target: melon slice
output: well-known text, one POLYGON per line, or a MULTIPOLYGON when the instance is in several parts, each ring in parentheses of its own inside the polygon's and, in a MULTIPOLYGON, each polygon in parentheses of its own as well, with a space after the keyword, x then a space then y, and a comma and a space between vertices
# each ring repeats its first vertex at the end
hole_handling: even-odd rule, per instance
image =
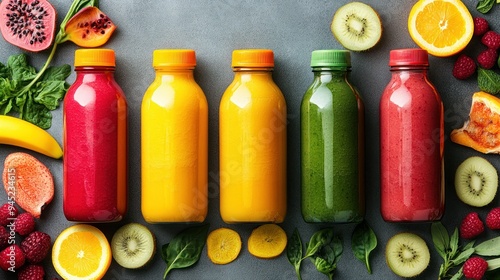
POLYGON ((475 93, 472 98, 472 102, 468 120, 464 124, 462 128, 453 130, 451 133, 451 140, 456 143, 462 145, 472 148, 484 154, 491 153, 500 154, 500 99, 488 93, 480 91, 475 93))

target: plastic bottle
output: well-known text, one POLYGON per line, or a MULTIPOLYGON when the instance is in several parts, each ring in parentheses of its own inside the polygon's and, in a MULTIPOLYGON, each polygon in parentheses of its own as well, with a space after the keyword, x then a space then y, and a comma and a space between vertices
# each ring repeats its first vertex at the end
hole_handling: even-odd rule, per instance
POLYGON ((444 139, 444 113, 443 104, 439 95, 435 88, 428 79, 428 55, 426 51, 421 49, 400 49, 391 51, 389 64, 392 72, 392 78, 383 93, 380 104, 380 139, 381 189, 381 211, 383 220, 393 222, 428 221, 440 220, 444 211, 444 174, 443 161, 444 139))
POLYGON ((127 205, 127 104, 123 91, 114 79, 115 63, 115 52, 110 49, 80 49, 75 52, 75 63, 76 79, 69 89, 64 99, 63 116, 63 208, 65 217, 70 221, 87 222, 108 222, 121 220, 126 211, 127 205))
POLYGON ((195 50, 179 49, 170 50, 155 50, 153 54, 153 66, 156 72, 154 81, 147 90, 143 99, 141 111, 141 146, 142 160, 141 164, 142 176, 142 213, 145 220, 150 223, 169 222, 202 222, 206 219, 208 200, 207 196, 208 132, 208 105, 204 93, 195 80, 193 72, 196 65, 195 50))
POLYGON ((332 222, 336 223, 359 222, 363 219, 365 213, 364 190, 364 108, 363 103, 358 93, 348 80, 348 74, 351 70, 350 52, 341 50, 317 50, 312 52, 311 65, 314 75, 314 79, 303 98, 301 106, 301 188, 302 214, 305 222, 332 222))
POLYGON ((226 223, 247 222, 271 222, 280 223, 285 219, 287 205, 286 200, 286 104, 283 94, 273 80, 272 73, 274 66, 274 55, 272 50, 257 49, 233 50, 232 65, 235 76, 233 81, 223 94, 220 104, 220 127, 220 210, 222 218, 226 223))

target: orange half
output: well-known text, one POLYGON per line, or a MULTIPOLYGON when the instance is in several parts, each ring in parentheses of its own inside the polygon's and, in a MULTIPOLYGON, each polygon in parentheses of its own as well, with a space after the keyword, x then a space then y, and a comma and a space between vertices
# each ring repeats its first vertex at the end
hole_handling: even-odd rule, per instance
POLYGON ((464 49, 470 41, 473 35, 474 27, 473 19, 467 7, 459 0, 420 0, 411 9, 408 20, 408 28, 410 36, 417 45, 426 50, 432 55, 440 57, 444 57, 453 55, 464 49))
POLYGON ((52 253, 52 261, 55 269, 62 278, 67 279, 82 280, 85 279, 102 279, 111 264, 112 255, 109 243, 104 234, 94 226, 81 224, 77 224, 66 229, 58 236, 54 243, 52 253))
POLYGON ((462 128, 453 130, 451 133, 451 140, 455 143, 469 147, 483 153, 500 153, 500 99, 483 91, 474 93, 472 100, 471 108, 468 119, 462 128))

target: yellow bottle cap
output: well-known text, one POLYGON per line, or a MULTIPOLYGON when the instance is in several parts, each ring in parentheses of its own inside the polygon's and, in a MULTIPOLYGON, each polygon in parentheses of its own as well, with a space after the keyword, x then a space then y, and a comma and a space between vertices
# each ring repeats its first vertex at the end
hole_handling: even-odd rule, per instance
POLYGON ((153 67, 176 67, 174 66, 181 67, 192 67, 196 66, 196 58, 195 51, 190 49, 162 49, 153 51, 153 67))
POLYGON ((111 49, 79 49, 75 51, 75 58, 74 65, 75 67, 80 66, 108 66, 115 67, 115 52, 111 49))
POLYGON ((274 67, 274 55, 272 50, 266 49, 244 49, 240 50, 234 50, 232 56, 232 67, 274 67))

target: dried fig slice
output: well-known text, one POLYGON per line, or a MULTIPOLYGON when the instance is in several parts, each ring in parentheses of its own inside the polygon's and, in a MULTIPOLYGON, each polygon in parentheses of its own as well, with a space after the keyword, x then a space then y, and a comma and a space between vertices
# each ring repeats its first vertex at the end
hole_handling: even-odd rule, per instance
POLYGON ((110 18, 96 7, 91 6, 82 9, 68 21, 65 27, 66 39, 71 41, 81 47, 99 47, 106 43, 116 28, 116 25, 112 22, 110 18))
POLYGON ((0 30, 2 35, 6 41, 25 50, 33 52, 38 52, 46 49, 52 44, 54 37, 57 14, 55 9, 50 3, 45 0, 3 0, 0 4, 0 30))

